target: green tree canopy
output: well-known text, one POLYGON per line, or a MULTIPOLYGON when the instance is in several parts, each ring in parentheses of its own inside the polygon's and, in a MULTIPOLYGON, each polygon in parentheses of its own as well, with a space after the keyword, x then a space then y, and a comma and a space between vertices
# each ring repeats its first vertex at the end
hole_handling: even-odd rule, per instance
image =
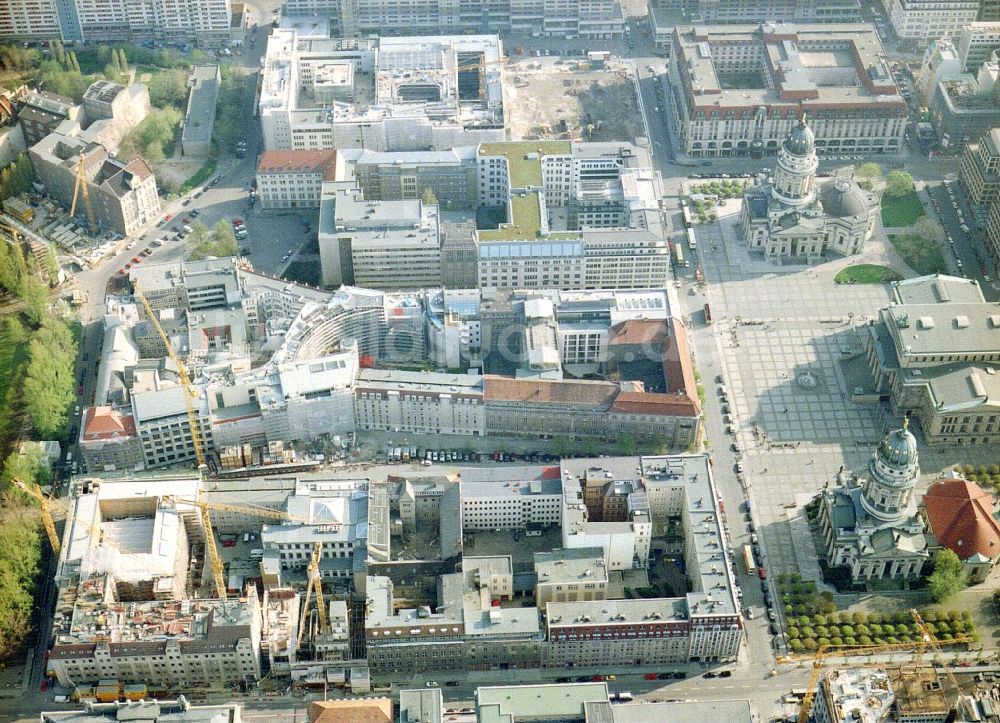
POLYGON ((949 549, 945 549, 938 553, 933 572, 928 579, 928 591, 932 599, 936 602, 941 602, 951 597, 965 587, 965 577, 961 561, 955 552, 949 549))
POLYGON ((913 191, 915 187, 912 176, 908 172, 897 170, 893 170, 888 175, 886 179, 885 194, 890 197, 896 197, 905 195, 913 191))
POLYGON ((41 325, 29 342, 28 351, 29 356, 23 391, 25 410, 32 421, 36 432, 43 440, 62 437, 68 413, 74 401, 74 363, 76 355, 76 343, 68 326, 58 318, 47 316, 42 320, 41 325))

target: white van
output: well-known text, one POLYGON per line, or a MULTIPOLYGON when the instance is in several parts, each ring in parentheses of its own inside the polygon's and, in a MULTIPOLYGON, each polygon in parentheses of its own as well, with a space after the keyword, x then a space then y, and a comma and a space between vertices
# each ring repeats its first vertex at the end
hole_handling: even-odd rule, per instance
POLYGON ((250 559, 257 561, 262 560, 263 554, 263 549, 258 548, 250 550, 250 559))

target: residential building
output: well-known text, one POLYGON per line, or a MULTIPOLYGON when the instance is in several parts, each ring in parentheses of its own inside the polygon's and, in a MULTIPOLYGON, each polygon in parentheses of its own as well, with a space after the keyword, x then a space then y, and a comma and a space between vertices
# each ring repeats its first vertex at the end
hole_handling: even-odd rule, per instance
POLYGON ((1000 200, 1000 127, 996 127, 982 136, 977 143, 969 144, 963 153, 960 175, 961 182, 972 203, 978 206, 987 206, 1000 200))
POLYGON ((230 0, 197 0, 193 2, 179 2, 175 0, 153 0, 138 4, 127 3, 122 0, 107 0, 48 2, 20 0, 0 10, 0 38, 15 38, 29 40, 57 39, 66 42, 100 42, 149 39, 187 44, 192 42, 202 47, 214 48, 229 44, 230 0))
POLYGON ((155 179, 149 166, 139 157, 125 164, 111 156, 102 146, 86 142, 78 138, 52 133, 29 149, 29 155, 38 181, 44 185, 49 196, 68 208, 72 205, 78 166, 82 155, 91 204, 98 224, 123 236, 131 235, 158 219, 161 209, 155 179))
POLYGON ((71 617, 55 620, 56 641, 50 651, 47 668, 62 686, 71 687, 106 679, 155 681, 162 686, 228 686, 255 681, 261 677, 260 644, 261 624, 256 589, 248 586, 246 597, 227 600, 182 600, 128 603, 105 602, 102 589, 91 590, 87 584, 81 583, 77 604, 71 617))
POLYGON ((181 150, 183 156, 191 158, 207 158, 210 152, 219 90, 221 79, 219 67, 214 65, 200 65, 192 67, 188 84, 190 88, 181 137, 181 150))
POLYGON ((41 712, 40 723, 111 723, 132 717, 157 723, 216 723, 221 720, 227 723, 243 723, 242 703, 229 703, 208 705, 193 705, 182 696, 176 699, 156 699, 107 703, 92 703, 82 709, 41 712))
POLYGON ((959 58, 962 68, 965 72, 976 73, 983 63, 988 61, 994 51, 1000 50, 1000 22, 973 22, 962 27, 957 44, 959 58))
POLYGON ((344 159, 337 150, 293 150, 289 151, 266 151, 262 153, 258 162, 256 176, 258 196, 262 209, 319 208, 324 182, 345 181, 344 159))
POLYGON ((564 603, 587 602, 606 599, 608 592, 608 574, 606 569, 603 548, 590 548, 560 549, 545 552, 534 552, 534 568, 537 579, 535 591, 535 600, 540 609, 545 610, 548 603, 564 603))
POLYGON ((125 86, 103 80, 94 82, 85 92, 83 98, 83 106, 88 124, 85 130, 80 132, 80 137, 84 140, 103 145, 112 156, 117 153, 122 139, 138 126, 152 110, 147 87, 141 83, 133 82, 125 86))
POLYGON ((893 304, 881 310, 877 321, 867 328, 867 359, 874 378, 874 391, 888 397, 893 414, 909 416, 921 426, 925 441, 931 444, 956 444, 995 443, 1000 437, 1000 379, 996 369, 1000 363, 1000 316, 997 304, 986 302, 977 283, 972 280, 938 275, 921 277, 895 283, 893 287, 893 304))
POLYGON ((977 20, 979 9, 979 0, 951 0, 946 3, 941 3, 924 0, 882 0, 883 7, 895 34, 899 39, 927 42, 946 36, 957 37, 963 27, 977 20))
POLYGON ((767 23, 758 26, 748 25, 678 26, 673 33, 669 79, 669 112, 678 131, 678 151, 689 156, 746 156, 777 155, 783 142, 805 113, 809 116, 817 153, 897 153, 902 146, 907 116, 906 105, 885 60, 885 53, 873 26, 865 24, 813 24, 791 25, 767 23), (740 87, 728 87, 730 79, 740 87))
POLYGON ((23 105, 17 112, 17 118, 22 130, 26 147, 30 148, 52 133, 65 121, 82 121, 85 117, 82 106, 74 104, 72 99, 57 94, 36 90, 28 93, 23 105))
POLYGON ((481 436, 485 434, 485 408, 483 396, 483 377, 470 375, 363 369, 358 374, 354 386, 355 426, 360 431, 383 431, 422 434, 439 434, 481 436))
POLYGON ((108 406, 98 406, 84 408, 80 429, 80 437, 77 443, 84 471, 95 473, 111 471, 135 471, 143 469, 145 460, 141 440, 137 433, 134 417, 108 406))
POLYGON ((846 255, 859 254, 874 231, 879 204, 874 193, 863 191, 854 180, 843 177, 832 179, 816 189, 815 176, 818 166, 814 135, 804 116, 797 127, 792 129, 782 145, 772 182, 754 184, 745 190, 740 225, 749 248, 762 251, 765 258, 802 257, 817 258, 829 252, 846 255))
POLYGON ((480 530, 518 530, 547 528, 559 524, 562 499, 562 493, 560 481, 554 477, 519 480, 516 468, 507 472, 506 481, 501 483, 491 475, 463 474, 461 482, 461 512, 463 529, 471 531, 480 530))
POLYGON ((977 75, 963 74, 956 77, 941 80, 928 108, 930 119, 942 147, 949 147, 955 144, 974 142, 996 125, 1000 104, 997 97, 999 87, 996 82, 1000 67, 995 61, 984 64, 977 75))
POLYGON ((773 21, 779 18, 792 23, 859 23, 863 20, 859 4, 853 0, 838 0, 834 2, 818 2, 814 0, 770 0, 764 3, 723 0, 698 0, 690 6, 690 21, 699 24, 758 23, 773 21))
POLYGON ((537 607, 502 608, 498 601, 512 593, 512 571, 510 557, 466 558, 462 562, 462 571, 441 575, 438 584, 438 600, 435 608, 397 608, 394 603, 393 582, 387 577, 369 577, 366 582, 367 601, 365 627, 368 661, 374 675, 409 673, 430 670, 479 670, 540 667, 542 659, 543 637, 537 607))
POLYGON ((954 473, 950 476, 943 476, 932 484, 923 498, 922 505, 928 532, 931 537, 930 545, 933 550, 948 549, 954 552, 964 564, 967 582, 972 585, 985 581, 1000 557, 1000 525, 995 516, 995 505, 992 495, 978 485, 954 473))
POLYGON ((439 285, 441 278, 440 222, 438 206, 426 204, 421 200, 371 201, 365 199, 362 192, 345 184, 330 184, 320 202, 320 215, 318 232, 323 286, 334 287, 346 284, 388 289, 412 289, 439 285))
POLYGON ((964 70, 959 53, 951 39, 944 37, 937 37, 927 48, 924 53, 919 70, 914 78, 914 84, 917 101, 920 106, 928 107, 940 81, 949 78, 954 78, 963 73, 964 70))
POLYGON ((386 7, 370 0, 290 0, 283 13, 287 16, 320 17, 329 21, 340 36, 364 36, 370 34, 467 34, 483 32, 537 34, 548 37, 600 39, 622 38, 625 24, 620 4, 614 0, 601 0, 597 2, 572 2, 554 5, 535 0, 523 4, 509 1, 489 2, 479 0, 460 7, 447 5, 436 0, 420 0, 397 7, 386 7))
POLYGON ((987 217, 986 233, 984 239, 984 246, 986 251, 992 262, 994 269, 1000 268, 1000 201, 996 201, 989 206, 987 217))
MULTIPOLYGON (((496 35, 436 36, 400 38, 381 37, 377 42, 308 34, 308 29, 278 29, 269 36, 263 68, 259 107, 265 150, 311 150, 351 148, 379 151, 413 151, 440 150, 504 138, 506 121, 501 43, 496 35), (352 82, 351 100, 337 100, 327 89, 334 78, 352 82), (467 95, 460 87, 469 82, 477 82, 481 92, 467 95)), ((391 25, 380 25, 379 34, 391 25)))
POLYGON ((820 504, 819 521, 829 567, 843 566, 848 568, 854 583, 885 579, 913 580, 918 579, 929 556, 923 521, 917 513, 917 503, 913 490, 919 475, 919 469, 916 442, 904 417, 903 428, 888 432, 873 454, 863 477, 845 472, 839 473, 836 485, 823 491, 820 504))

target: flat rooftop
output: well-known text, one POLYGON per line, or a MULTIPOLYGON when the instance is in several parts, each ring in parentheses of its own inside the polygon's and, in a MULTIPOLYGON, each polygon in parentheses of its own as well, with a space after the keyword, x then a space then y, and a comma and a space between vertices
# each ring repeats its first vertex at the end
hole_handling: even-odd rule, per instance
POLYGON ((508 723, 512 721, 540 719, 583 719, 586 703, 594 701, 608 701, 608 688, 606 683, 571 683, 567 684, 503 686, 493 687, 478 687, 476 697, 476 705, 479 723, 508 723))
POLYGON ((219 85, 218 76, 219 71, 218 66, 211 65, 207 66, 195 66, 192 70, 189 81, 190 91, 182 136, 182 143, 207 142, 211 140, 214 122, 219 85))
POLYGON ((872 24, 765 24, 678 26, 674 32, 675 62, 686 68, 684 93, 691 113, 717 111, 721 108, 754 112, 758 106, 790 108, 796 112, 813 107, 819 115, 839 110, 883 109, 893 115, 905 114, 906 107, 886 61, 884 48, 872 24), (723 53, 734 45, 757 47, 764 73, 770 77, 770 87, 730 88, 724 87, 722 65, 716 63, 715 52, 723 53))

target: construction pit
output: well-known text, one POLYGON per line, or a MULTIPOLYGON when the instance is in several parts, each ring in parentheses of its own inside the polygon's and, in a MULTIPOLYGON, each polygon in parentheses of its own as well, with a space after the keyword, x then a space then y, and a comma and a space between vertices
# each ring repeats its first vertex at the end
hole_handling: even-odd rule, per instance
POLYGON ((527 59, 507 66, 507 91, 511 137, 518 140, 551 139, 586 141, 634 141, 636 137, 644 135, 633 82, 628 70, 620 67, 592 68, 586 61, 569 59, 556 65, 527 59))

